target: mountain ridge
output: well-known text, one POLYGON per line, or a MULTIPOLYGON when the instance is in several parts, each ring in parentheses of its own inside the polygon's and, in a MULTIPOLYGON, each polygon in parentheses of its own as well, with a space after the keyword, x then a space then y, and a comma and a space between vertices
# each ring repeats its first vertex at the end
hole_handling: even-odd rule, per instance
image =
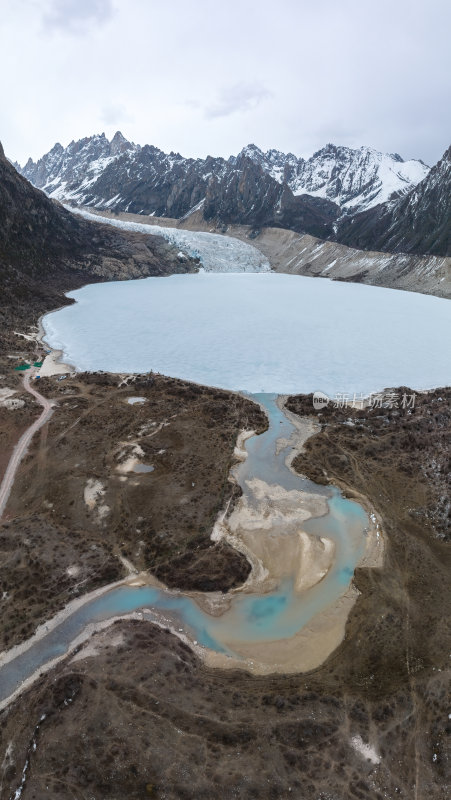
POLYGON ((341 215, 364 210, 397 193, 405 193, 428 173, 428 167, 419 161, 403 161, 399 155, 385 155, 371 148, 354 149, 328 144, 307 160, 274 149, 264 152, 251 143, 230 158, 208 156, 203 159, 185 158, 178 153, 166 153, 151 144, 142 146, 128 141, 118 130, 110 142, 104 133, 71 142, 65 149, 58 143, 36 163, 30 159, 19 170, 25 177, 52 197, 68 202, 116 211, 123 211, 180 219, 203 204, 205 218, 224 224, 240 222, 258 227, 265 225, 286 227, 326 238, 332 235, 334 223, 341 215))

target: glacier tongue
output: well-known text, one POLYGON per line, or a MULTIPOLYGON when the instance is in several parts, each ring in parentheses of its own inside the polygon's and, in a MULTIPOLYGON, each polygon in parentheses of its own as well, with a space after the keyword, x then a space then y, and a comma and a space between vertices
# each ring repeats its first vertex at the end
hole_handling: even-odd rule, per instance
POLYGON ((251 245, 229 236, 205 232, 196 232, 155 225, 123 221, 105 217, 90 213, 82 209, 76 209, 69 206, 65 206, 69 211, 80 215, 91 221, 105 223, 121 229, 152 235, 159 235, 191 257, 198 258, 205 272, 227 272, 231 273, 244 272, 269 272, 271 268, 267 259, 259 250, 251 245))

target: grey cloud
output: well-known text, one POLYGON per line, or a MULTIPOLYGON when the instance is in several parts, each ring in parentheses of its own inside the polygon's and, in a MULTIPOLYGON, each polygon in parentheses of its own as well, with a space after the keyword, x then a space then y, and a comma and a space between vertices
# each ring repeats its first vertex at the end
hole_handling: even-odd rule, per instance
POLYGON ((51 0, 48 11, 44 14, 43 19, 44 28, 49 31, 57 29, 74 34, 82 34, 94 24, 97 25, 103 24, 112 18, 114 12, 112 0, 51 0))
POLYGON ((102 108, 101 115, 101 121, 108 125, 113 125, 125 122, 130 122, 132 118, 125 107, 121 104, 111 104, 102 108))
POLYGON ((263 86, 259 84, 239 83, 232 86, 224 87, 220 92, 217 101, 205 108, 205 117, 210 118, 226 117, 239 111, 248 111, 254 108, 264 100, 270 97, 271 93, 263 86))

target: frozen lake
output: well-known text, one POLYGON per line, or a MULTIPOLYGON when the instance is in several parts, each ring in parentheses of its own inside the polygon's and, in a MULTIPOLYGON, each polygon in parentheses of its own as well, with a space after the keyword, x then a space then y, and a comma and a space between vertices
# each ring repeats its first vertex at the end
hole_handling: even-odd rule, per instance
POLYGON ((420 294, 363 285, 271 273, 202 273, 91 285, 67 294, 78 302, 45 316, 43 323, 48 344, 63 351, 65 360, 80 370, 122 372, 146 372, 151 370, 209 385, 252 392, 294 393, 320 390, 328 394, 369 392, 402 385, 420 390, 450 384, 451 305, 448 300, 420 294))

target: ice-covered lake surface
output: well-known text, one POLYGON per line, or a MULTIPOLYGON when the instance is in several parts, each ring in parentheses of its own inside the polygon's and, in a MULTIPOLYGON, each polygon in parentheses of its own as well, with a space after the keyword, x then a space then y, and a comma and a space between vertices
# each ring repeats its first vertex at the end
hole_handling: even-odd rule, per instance
POLYGON ((151 370, 204 384, 237 390, 284 393, 322 391, 328 394, 370 392, 403 385, 420 390, 450 384, 451 305, 448 300, 425 295, 370 286, 272 273, 202 273, 89 285, 68 294, 78 302, 45 316, 43 323, 48 344, 64 353, 63 359, 81 370, 121 372, 146 372, 151 370))

